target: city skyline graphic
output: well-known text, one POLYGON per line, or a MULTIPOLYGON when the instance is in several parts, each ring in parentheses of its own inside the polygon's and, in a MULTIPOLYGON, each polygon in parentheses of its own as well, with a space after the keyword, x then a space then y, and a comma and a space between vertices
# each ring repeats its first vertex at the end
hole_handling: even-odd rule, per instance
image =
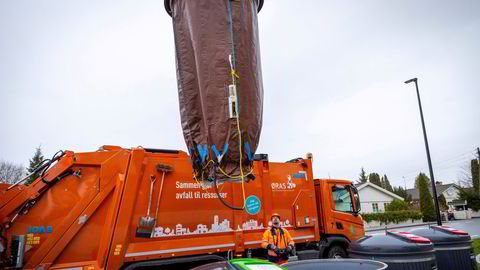
MULTIPOLYGON (((182 224, 176 224, 174 228, 159 226, 154 228, 152 236, 153 238, 164 237, 180 236, 189 235, 196 235, 218 233, 230 232, 235 231, 231 227, 231 220, 225 219, 220 222, 219 216, 215 215, 213 218, 213 222, 210 226, 210 228, 204 224, 197 224, 195 230, 191 231, 190 228, 186 227, 182 224)), ((242 224, 242 226, 238 225, 237 227, 237 231, 242 231, 255 230, 266 229, 263 224, 254 219, 250 219, 242 224)), ((291 227, 288 219, 284 222, 280 222, 282 227, 291 227)), ((269 222, 268 226, 271 226, 271 222, 269 222)))

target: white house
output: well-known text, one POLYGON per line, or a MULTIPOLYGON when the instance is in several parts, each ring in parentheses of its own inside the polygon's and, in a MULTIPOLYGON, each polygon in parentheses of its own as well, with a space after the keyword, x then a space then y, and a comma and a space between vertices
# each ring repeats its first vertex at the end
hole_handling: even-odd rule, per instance
POLYGON ((361 205, 361 213, 366 213, 385 212, 385 206, 391 202, 395 199, 400 200, 404 200, 403 198, 395 194, 372 183, 368 181, 357 186, 359 194, 361 205))

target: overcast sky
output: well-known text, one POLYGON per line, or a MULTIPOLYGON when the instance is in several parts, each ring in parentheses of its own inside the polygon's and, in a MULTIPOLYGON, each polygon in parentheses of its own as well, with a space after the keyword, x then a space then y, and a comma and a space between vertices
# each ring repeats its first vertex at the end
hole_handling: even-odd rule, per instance
MULTIPOLYGON (((374 172, 387 175, 393 185, 413 185, 414 177, 420 171, 428 172, 419 112, 414 85, 402 83, 407 79, 418 77, 426 125, 436 181, 455 182, 480 141, 480 0, 437 1, 379 0, 322 1, 267 0, 259 16, 259 24, 264 90, 264 123, 257 153, 268 153, 271 161, 284 161, 312 152, 314 156, 314 173, 317 178, 340 178, 356 180, 362 166, 367 173, 374 172)), ((164 10, 163 0, 68 1, 2 0, 0 8, 0 159, 26 165, 39 144, 47 158, 61 148, 80 152, 93 151, 106 144, 133 147, 138 146, 186 150, 181 128, 176 81, 173 33, 171 19, 164 10)))

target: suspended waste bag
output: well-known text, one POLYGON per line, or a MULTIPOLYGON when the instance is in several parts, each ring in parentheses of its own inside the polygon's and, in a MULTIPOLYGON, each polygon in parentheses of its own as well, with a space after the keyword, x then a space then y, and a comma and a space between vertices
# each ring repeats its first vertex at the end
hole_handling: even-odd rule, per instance
POLYGON ((183 132, 197 180, 211 179, 215 172, 218 180, 248 180, 252 170, 252 160, 257 147, 261 131, 263 107, 263 88, 260 55, 257 15, 263 4, 263 0, 165 0, 165 8, 172 18, 174 32, 178 89, 181 119, 183 132))

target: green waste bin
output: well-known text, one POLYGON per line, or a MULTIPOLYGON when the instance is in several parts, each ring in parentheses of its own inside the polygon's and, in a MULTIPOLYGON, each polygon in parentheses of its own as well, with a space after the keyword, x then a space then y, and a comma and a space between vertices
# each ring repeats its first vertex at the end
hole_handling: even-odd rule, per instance
POLYGON ((285 270, 287 269, 282 267, 268 261, 258 259, 248 258, 237 258, 239 259, 234 259, 227 261, 216 262, 207 264, 191 269, 192 270, 217 270, 222 269, 222 270, 226 269, 231 270, 255 270, 259 269, 264 270, 285 270))

